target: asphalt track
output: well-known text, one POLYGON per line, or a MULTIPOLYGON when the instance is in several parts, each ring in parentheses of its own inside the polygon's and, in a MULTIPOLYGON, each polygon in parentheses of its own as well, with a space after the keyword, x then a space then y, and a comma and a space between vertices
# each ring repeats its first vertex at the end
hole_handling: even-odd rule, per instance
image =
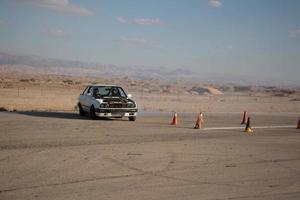
POLYGON ((240 125, 242 113, 204 113, 205 125, 204 129, 197 130, 193 129, 197 113, 179 113, 179 127, 170 126, 173 113, 141 113, 136 122, 130 122, 126 119, 104 120, 90 120, 86 117, 81 117, 73 113, 49 112, 0 112, 0 199, 131 199, 196 199, 300 199, 300 130, 296 128, 298 114, 272 114, 258 113, 250 114, 254 131, 253 136, 243 132, 244 127, 240 125))

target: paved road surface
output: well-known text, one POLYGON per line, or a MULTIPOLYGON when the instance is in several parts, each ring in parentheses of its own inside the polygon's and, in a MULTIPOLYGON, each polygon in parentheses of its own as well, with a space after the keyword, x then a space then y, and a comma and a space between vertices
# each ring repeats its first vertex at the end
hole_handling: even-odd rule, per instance
POLYGON ((196 114, 179 114, 179 127, 174 127, 170 125, 172 114, 166 113, 147 113, 141 114, 136 122, 130 122, 125 119, 93 121, 72 113, 30 112, 9 113, 0 111, 0 199, 71 199, 119 199, 125 200, 142 199, 161 200, 208 199, 300 199, 300 130, 295 129, 298 118, 296 114, 252 114, 252 126, 258 127, 252 136, 246 134, 240 129, 226 129, 221 127, 239 127, 242 114, 210 113, 205 115, 205 125, 208 130, 198 130, 192 129, 196 119, 196 114), (271 126, 285 126, 279 128, 271 126))

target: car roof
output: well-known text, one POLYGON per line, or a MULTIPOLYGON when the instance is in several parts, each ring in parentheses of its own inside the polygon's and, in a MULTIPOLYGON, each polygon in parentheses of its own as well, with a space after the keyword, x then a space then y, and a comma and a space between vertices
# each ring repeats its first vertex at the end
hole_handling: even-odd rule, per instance
POLYGON ((92 87, 97 86, 111 87, 121 87, 116 85, 100 84, 92 84, 94 85, 88 85, 90 86, 94 86, 92 87))

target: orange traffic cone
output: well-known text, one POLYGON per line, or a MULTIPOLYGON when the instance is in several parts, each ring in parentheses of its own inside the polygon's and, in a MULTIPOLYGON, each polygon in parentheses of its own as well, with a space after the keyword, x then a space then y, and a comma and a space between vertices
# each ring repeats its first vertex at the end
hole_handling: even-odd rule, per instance
POLYGON ((194 129, 198 129, 202 128, 202 124, 204 123, 204 119, 203 114, 201 111, 198 115, 196 123, 194 127, 194 129))
POLYGON ((298 122, 297 129, 300 129, 300 118, 299 116, 298 122))
POLYGON ((249 118, 248 116, 247 121, 245 129, 245 133, 246 132, 250 134, 254 133, 253 132, 253 129, 251 128, 250 121, 250 116, 249 118))
POLYGON ((171 125, 173 125, 177 126, 178 124, 178 117, 177 112, 174 112, 173 120, 172 121, 171 125))
POLYGON ((246 110, 245 112, 244 110, 243 118, 241 124, 246 124, 247 122, 248 115, 246 110))

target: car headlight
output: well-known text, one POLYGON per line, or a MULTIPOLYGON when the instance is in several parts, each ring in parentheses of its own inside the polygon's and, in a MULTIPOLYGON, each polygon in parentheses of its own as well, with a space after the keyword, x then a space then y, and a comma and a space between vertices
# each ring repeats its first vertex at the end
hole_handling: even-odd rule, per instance
POLYGON ((128 102, 127 107, 131 108, 135 107, 135 104, 133 103, 129 103, 128 102))
POLYGON ((110 106, 106 103, 102 103, 101 105, 100 103, 100 108, 106 108, 110 106))

